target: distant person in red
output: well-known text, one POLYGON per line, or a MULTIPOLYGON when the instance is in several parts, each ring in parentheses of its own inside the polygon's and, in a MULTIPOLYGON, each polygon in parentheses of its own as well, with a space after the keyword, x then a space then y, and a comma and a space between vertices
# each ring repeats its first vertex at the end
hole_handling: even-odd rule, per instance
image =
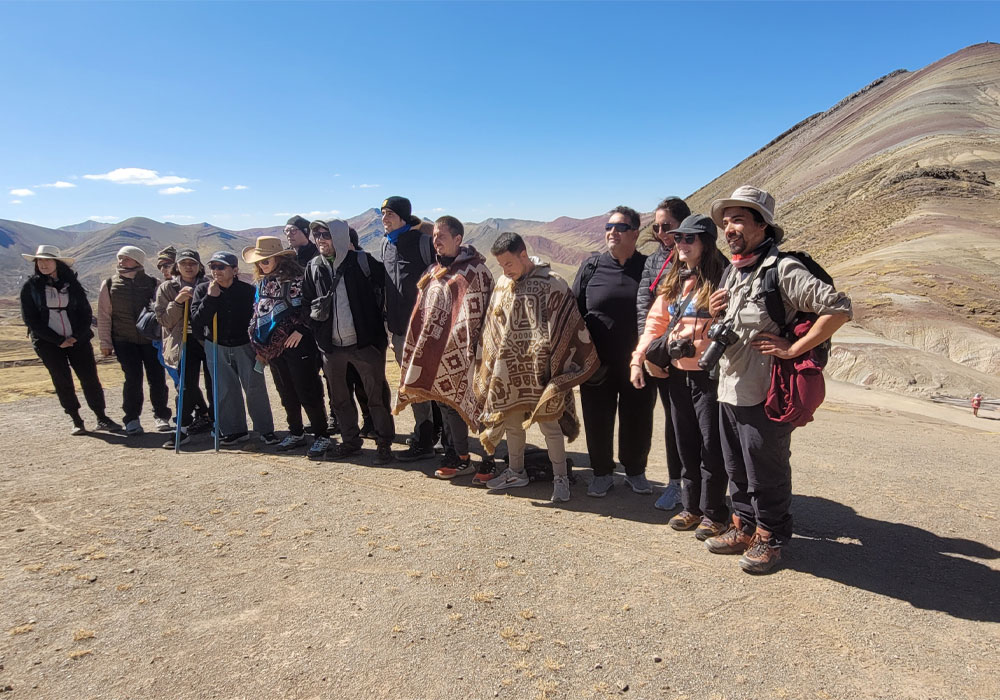
POLYGON ((978 412, 981 406, 983 398, 982 394, 977 392, 971 399, 971 403, 974 417, 978 417, 978 412))

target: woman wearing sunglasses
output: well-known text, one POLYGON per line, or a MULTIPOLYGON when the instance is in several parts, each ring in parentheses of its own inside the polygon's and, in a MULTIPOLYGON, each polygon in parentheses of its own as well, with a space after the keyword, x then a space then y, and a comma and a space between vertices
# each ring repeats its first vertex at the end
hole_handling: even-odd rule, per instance
POLYGON ((725 501, 727 478, 721 449, 717 397, 718 374, 700 369, 698 360, 710 343, 706 333, 712 322, 708 309, 710 295, 716 290, 728 260, 717 249, 717 229, 711 218, 694 213, 669 234, 674 237, 676 261, 659 287, 631 362, 631 382, 638 388, 645 384, 644 368, 664 368, 667 374, 671 418, 681 463, 681 499, 683 510, 668 521, 673 529, 683 531, 695 529, 695 535, 700 541, 721 534, 728 528, 729 514, 725 501))
POLYGON ((277 447, 278 451, 287 451, 306 445, 302 413, 304 408, 315 438, 306 455, 312 460, 323 460, 331 444, 328 434, 327 416, 319 374, 318 349, 308 323, 309 308, 303 303, 304 270, 297 261, 295 249, 285 250, 277 237, 262 236, 257 238, 255 245, 244 249, 242 255, 244 261, 253 265, 256 292, 253 313, 250 323, 250 341, 259 363, 270 365, 273 380, 284 408, 289 432, 277 447))

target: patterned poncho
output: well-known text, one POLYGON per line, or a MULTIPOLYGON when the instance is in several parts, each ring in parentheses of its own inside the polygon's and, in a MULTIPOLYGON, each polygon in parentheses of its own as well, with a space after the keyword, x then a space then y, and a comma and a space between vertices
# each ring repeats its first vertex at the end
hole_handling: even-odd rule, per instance
POLYGON ((475 370, 477 351, 493 284, 493 279, 484 257, 471 246, 462 246, 456 258, 448 267, 436 262, 418 281, 418 297, 409 325, 402 357, 400 385, 396 404, 393 411, 397 415, 410 403, 431 400, 442 402, 455 409, 472 428, 477 428, 480 407, 471 388, 475 370))
POLYGON ((486 452, 492 454, 503 436, 505 417, 515 410, 526 414, 525 428, 536 422, 558 421, 564 434, 572 441, 579 435, 579 426, 571 389, 587 380, 599 367, 598 356, 575 299, 565 281, 550 270, 549 265, 533 259, 536 267, 526 276, 514 282, 505 276, 498 280, 489 308, 482 341, 482 359, 475 378, 474 391, 482 407, 480 440, 486 452))

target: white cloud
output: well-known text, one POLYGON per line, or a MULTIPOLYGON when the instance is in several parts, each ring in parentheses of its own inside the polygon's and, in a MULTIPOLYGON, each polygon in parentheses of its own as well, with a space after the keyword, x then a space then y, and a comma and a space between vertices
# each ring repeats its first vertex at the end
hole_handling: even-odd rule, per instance
POLYGON ((165 195, 173 195, 185 193, 189 193, 194 191, 193 189, 181 187, 179 186, 171 187, 159 190, 159 193, 165 195))
POLYGON ((167 221, 192 220, 190 221, 196 220, 196 217, 187 215, 173 214, 165 214, 161 215, 162 221, 167 221))
POLYGON ((14 205, 22 204, 22 201, 20 200, 12 200, 8 203, 14 205))
POLYGON ((121 220, 119 216, 104 216, 92 215, 86 218, 90 220, 103 223, 116 223, 121 220))
POLYGON ((32 196, 35 194, 32 190, 25 188, 18 188, 9 190, 9 194, 16 197, 23 197, 32 196))
POLYGON ((430 211, 433 213, 441 213, 445 211, 444 208, 443 208, 437 207, 439 208, 434 208, 430 211))
POLYGON ((136 184, 150 186, 177 185, 191 182, 191 179, 177 176, 160 176, 158 171, 139 168, 119 168, 104 174, 92 174, 84 175, 84 179, 109 181, 118 184, 136 184))
POLYGON ((223 191, 231 190, 237 191, 250 189, 247 186, 243 185, 229 186, 228 185, 221 188, 223 191))
POLYGON ((327 217, 336 216, 340 214, 340 210, 330 210, 326 211, 310 211, 302 216, 313 219, 327 217))
POLYGON ((37 185, 37 187, 50 188, 64 189, 69 188, 74 188, 77 186, 72 183, 64 181, 57 181, 53 183, 37 185))
POLYGON ((279 213, 275 213, 271 216, 278 217, 289 217, 293 216, 293 214, 289 212, 277 212, 279 213))
POLYGON ((378 188, 382 186, 379 184, 362 184, 358 185, 352 185, 352 188, 357 189, 367 189, 378 188))
POLYGON ((332 176, 335 177, 341 177, 341 175, 340 173, 336 173, 332 176))

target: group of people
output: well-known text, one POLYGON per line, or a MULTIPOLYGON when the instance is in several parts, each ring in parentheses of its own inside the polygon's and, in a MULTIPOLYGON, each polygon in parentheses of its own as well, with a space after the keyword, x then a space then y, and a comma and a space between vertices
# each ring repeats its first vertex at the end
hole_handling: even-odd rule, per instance
MULTIPOLYGON (((713 553, 742 555, 738 563, 749 573, 772 571, 791 535, 790 423, 776 422, 764 409, 774 360, 797 358, 828 340, 852 315, 850 299, 779 248, 784 232, 774 219, 774 197, 762 190, 746 185, 713 205, 709 216, 691 212, 682 198, 668 197, 656 207, 652 227, 659 247, 647 257, 637 249, 641 216, 628 206, 615 207, 605 227, 606 249, 585 259, 571 285, 529 252, 521 235, 501 232, 488 251, 503 274, 495 280, 482 253, 464 241, 465 229, 456 217, 443 216, 432 223, 416 218, 406 197, 389 197, 380 207, 385 234, 378 259, 360 248, 357 233, 344 221, 291 218, 283 229, 289 248, 278 237, 261 236, 241 254, 253 273, 253 285, 240 280, 238 257, 224 250, 211 255, 207 273, 197 250, 166 249, 157 255, 163 282, 144 273, 145 252, 131 245, 119 250, 116 272, 103 283, 97 304, 101 353, 116 355, 125 375, 123 406, 126 434, 139 434, 145 372, 157 430, 171 430, 165 371, 183 387, 175 437, 163 446, 176 449, 213 410, 211 382, 216 382, 219 441, 228 447, 250 439, 246 410, 261 441, 285 451, 307 446, 310 459, 342 459, 361 451, 364 437, 375 440, 377 464, 435 458, 438 441, 445 449, 434 475, 445 480, 471 474, 473 482, 498 490, 527 486, 526 429, 536 424, 544 439, 556 503, 572 497, 565 445, 581 432, 572 389, 577 386, 592 475, 586 495, 603 498, 615 484, 615 422, 625 485, 638 494, 654 493, 646 474, 657 393, 667 415, 665 438, 669 480, 654 506, 679 512, 668 521, 673 530, 692 531, 713 553), (283 439, 276 436, 263 372, 269 366, 289 428, 283 439), (409 406, 415 425, 405 450, 393 453, 394 419, 409 406), (785 318, 777 319, 761 285, 767 271, 775 270, 785 318), (401 374, 394 403, 384 372, 390 343, 401 374), (492 456, 506 437, 507 467, 498 475, 492 456), (477 433, 486 457, 473 463, 469 434, 477 433), (813 322, 789 332, 790 321, 809 313, 813 322), (733 256, 729 261, 717 247, 720 228, 733 256), (158 324, 159 341, 146 329, 158 324)), ((50 246, 40 246, 21 296, 23 318, 77 435, 85 431, 69 368, 76 372, 101 430, 121 429, 107 414, 90 344, 92 311, 68 259, 50 246)))

